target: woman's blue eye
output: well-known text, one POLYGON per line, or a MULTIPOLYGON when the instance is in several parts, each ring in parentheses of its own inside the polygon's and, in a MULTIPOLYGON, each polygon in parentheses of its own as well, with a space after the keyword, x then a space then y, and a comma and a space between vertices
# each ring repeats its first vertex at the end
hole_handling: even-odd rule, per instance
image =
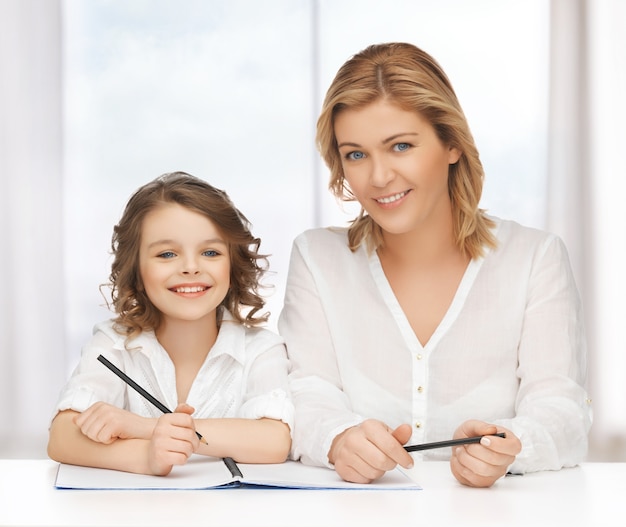
POLYGON ((159 254, 158 257, 161 258, 167 259, 175 257, 175 253, 171 251, 166 251, 164 252, 159 254))
POLYGON ((409 149, 411 145, 407 143, 398 143, 394 145, 394 150, 401 152, 405 151, 409 149))
POLYGON ((347 154, 346 158, 353 160, 360 160, 364 158, 365 156, 365 154, 363 152, 359 151, 355 151, 347 154))
POLYGON ((202 253, 205 256, 212 257, 219 256, 220 254, 219 252, 211 249, 209 250, 207 250, 202 253))

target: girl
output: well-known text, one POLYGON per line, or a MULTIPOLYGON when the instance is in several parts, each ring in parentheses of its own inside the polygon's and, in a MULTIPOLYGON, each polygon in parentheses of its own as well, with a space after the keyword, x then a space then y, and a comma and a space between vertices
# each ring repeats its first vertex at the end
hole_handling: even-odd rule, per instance
POLYGON ((413 461, 401 445, 505 432, 506 438, 485 437, 481 443, 424 454, 432 458, 447 457, 457 480, 471 486, 490 486, 508 471, 523 472, 572 466, 584 459, 591 418, 585 390, 585 348, 580 301, 563 243, 555 236, 487 215, 479 207, 484 172, 464 115, 449 80, 434 59, 411 44, 393 43, 371 46, 347 61, 339 70, 326 95, 317 128, 318 147, 330 170, 330 190, 341 199, 357 200, 363 209, 348 229, 317 229, 303 233, 294 243, 284 305, 279 324, 292 366, 290 377, 297 421, 292 456, 308 463, 331 466, 347 481, 371 481, 399 463, 407 468, 413 461))
POLYGON ((265 303, 257 292, 265 258, 257 252, 261 241, 251 235, 247 219, 236 209, 225 193, 188 174, 180 172, 165 175, 140 188, 129 201, 112 237, 113 262, 110 277, 115 318, 95 326, 93 338, 83 349, 80 362, 61 394, 50 430, 48 456, 60 462, 166 476, 174 465, 184 464, 192 453, 231 458, 244 463, 277 463, 285 460, 290 449, 293 406, 288 394, 286 353, 281 338, 258 326, 268 318, 257 314, 265 303), (174 412, 164 415, 96 359, 101 354, 174 412), (197 432, 206 440, 206 445, 199 442, 197 432))

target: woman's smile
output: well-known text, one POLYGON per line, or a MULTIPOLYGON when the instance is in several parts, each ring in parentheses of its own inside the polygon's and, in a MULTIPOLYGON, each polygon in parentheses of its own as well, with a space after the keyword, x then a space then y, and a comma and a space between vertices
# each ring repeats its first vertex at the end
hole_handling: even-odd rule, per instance
POLYGON ((393 208, 400 205, 400 204, 408 194, 411 190, 408 190, 400 192, 387 196, 378 198, 374 198, 376 202, 384 208, 393 208))

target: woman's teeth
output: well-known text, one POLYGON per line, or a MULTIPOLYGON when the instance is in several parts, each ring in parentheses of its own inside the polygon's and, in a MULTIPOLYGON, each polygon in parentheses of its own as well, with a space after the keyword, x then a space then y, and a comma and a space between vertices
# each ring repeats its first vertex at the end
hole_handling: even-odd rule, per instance
POLYGON ((392 203, 400 199, 406 195, 408 191, 404 191, 391 196, 377 199, 375 200, 379 203, 387 204, 392 203))

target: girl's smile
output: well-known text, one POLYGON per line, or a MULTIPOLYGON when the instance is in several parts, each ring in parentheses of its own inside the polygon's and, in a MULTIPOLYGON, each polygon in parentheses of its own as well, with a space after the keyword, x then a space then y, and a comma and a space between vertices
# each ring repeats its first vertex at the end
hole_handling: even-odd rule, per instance
POLYGON ((209 289, 211 286, 203 285, 179 285, 170 288, 171 291, 185 296, 199 296, 209 289))

